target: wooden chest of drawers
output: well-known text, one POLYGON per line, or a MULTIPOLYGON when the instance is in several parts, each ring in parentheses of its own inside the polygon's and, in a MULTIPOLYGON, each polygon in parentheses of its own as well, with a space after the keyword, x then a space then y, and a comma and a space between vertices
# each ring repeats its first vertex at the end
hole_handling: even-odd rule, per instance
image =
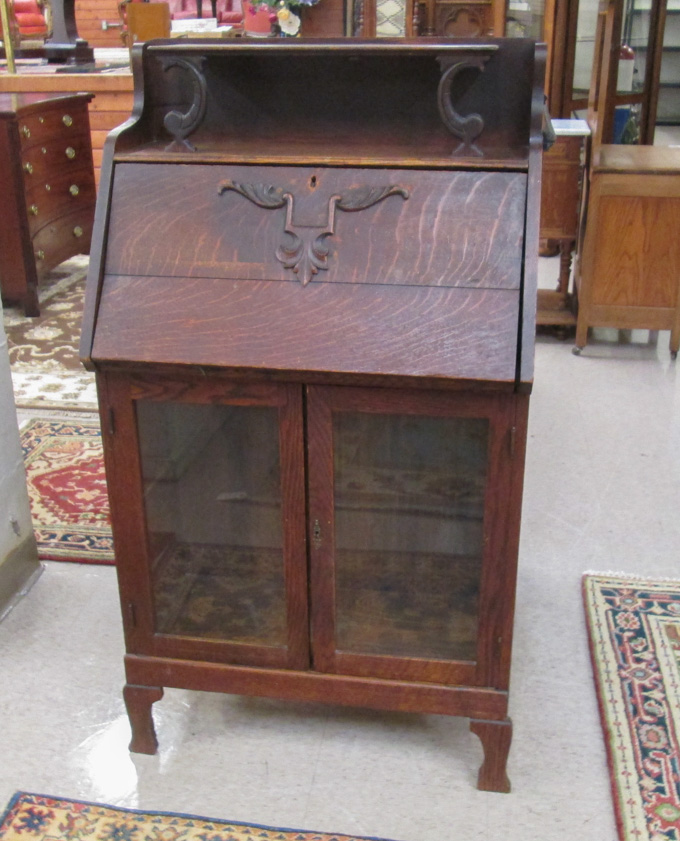
POLYGON ((75 254, 89 253, 95 201, 95 186, 87 104, 93 95, 84 93, 74 95, 0 94, 0 190, 5 210, 0 232, 0 284, 4 301, 22 301, 26 315, 39 316, 37 287, 39 280, 47 271, 75 254))

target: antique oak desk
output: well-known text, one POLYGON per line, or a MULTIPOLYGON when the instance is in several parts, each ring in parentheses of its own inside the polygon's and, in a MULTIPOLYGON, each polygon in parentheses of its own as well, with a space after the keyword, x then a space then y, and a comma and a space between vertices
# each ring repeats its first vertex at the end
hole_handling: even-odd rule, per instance
POLYGON ((532 377, 541 156, 542 57, 530 40, 459 42, 422 39, 415 41, 150 42, 135 50, 136 105, 132 119, 110 136, 105 147, 82 342, 82 357, 97 375, 127 653, 125 698, 133 732, 131 750, 152 753, 157 747, 150 708, 167 686, 469 717, 485 749, 479 788, 507 791, 506 761, 511 737, 508 688, 528 402, 532 377))

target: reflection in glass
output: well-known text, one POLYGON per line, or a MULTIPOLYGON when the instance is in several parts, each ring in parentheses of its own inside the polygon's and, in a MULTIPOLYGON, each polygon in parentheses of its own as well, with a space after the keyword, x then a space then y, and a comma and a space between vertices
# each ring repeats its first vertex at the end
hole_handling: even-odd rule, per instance
POLYGON ((369 654, 456 660, 475 660, 483 543, 484 492, 487 468, 488 420, 480 419, 441 418, 410 415, 378 415, 359 413, 339 413, 334 416, 335 477, 336 643, 338 650, 369 654))
POLYGON ((509 0, 507 7, 505 37, 527 37, 540 41, 544 39, 544 28, 545 6, 544 0, 509 0))
POLYGON ((148 538, 152 562, 152 584, 155 607, 156 629, 159 633, 281 646, 286 644, 284 577, 277 412, 275 408, 138 402, 137 414, 148 538))

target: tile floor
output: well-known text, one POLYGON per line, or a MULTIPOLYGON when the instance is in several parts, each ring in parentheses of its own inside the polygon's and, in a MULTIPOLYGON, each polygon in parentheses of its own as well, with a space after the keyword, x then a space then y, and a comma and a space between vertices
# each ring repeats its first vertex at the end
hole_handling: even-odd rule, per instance
MULTIPOLYGON (((147 809, 170 810, 265 824, 385 837, 399 841, 465 841, 502 838, 506 841, 615 841, 616 837, 602 737, 593 689, 580 594, 580 578, 586 569, 680 578, 680 364, 670 362, 667 332, 654 343, 643 330, 623 336, 603 330, 579 358, 571 354, 571 341, 538 337, 525 488, 511 701, 515 731, 509 766, 514 791, 509 795, 478 792, 474 786, 482 749, 463 719, 381 713, 169 690, 155 708, 160 751, 155 757, 128 754, 128 727, 121 696, 123 644, 114 569, 53 563, 0 625, 0 802, 19 789, 147 809)), ((557 258, 542 262, 545 271, 556 270, 557 258)))

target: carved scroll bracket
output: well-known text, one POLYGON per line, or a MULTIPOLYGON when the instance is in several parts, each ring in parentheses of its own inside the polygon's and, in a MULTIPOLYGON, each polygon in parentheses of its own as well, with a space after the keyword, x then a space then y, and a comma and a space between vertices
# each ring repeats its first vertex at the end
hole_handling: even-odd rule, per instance
POLYGON ((164 126, 174 139, 166 148, 166 152, 187 151, 196 151, 195 146, 186 138, 198 128, 204 118, 207 105, 207 85, 202 70, 204 59, 200 58, 196 61, 171 56, 160 59, 165 73, 172 68, 177 67, 189 73, 192 82, 193 94, 192 102, 187 112, 183 113, 176 110, 169 111, 164 117, 164 126))
POLYGON ((438 89, 438 103, 440 116, 447 129, 462 141, 453 152, 454 155, 467 154, 483 156, 483 152, 474 142, 484 130, 484 120, 480 114, 474 113, 464 116, 460 115, 455 109, 452 102, 453 84, 457 76, 464 70, 475 69, 482 72, 490 56, 486 55, 470 55, 463 57, 449 57, 441 56, 437 59, 442 70, 442 74, 438 89))
POLYGON ((258 184, 244 184, 225 179, 217 185, 219 195, 232 190, 265 210, 287 207, 283 233, 285 238, 275 251, 277 260, 286 268, 295 272, 304 287, 321 270, 328 270, 329 246, 325 239, 335 233, 335 211, 354 212, 366 209, 393 195, 399 195, 406 201, 410 196, 405 188, 394 185, 371 187, 366 186, 348 189, 342 194, 333 194, 328 201, 326 219, 315 224, 296 224, 293 217, 295 200, 292 194, 272 185, 258 184))

